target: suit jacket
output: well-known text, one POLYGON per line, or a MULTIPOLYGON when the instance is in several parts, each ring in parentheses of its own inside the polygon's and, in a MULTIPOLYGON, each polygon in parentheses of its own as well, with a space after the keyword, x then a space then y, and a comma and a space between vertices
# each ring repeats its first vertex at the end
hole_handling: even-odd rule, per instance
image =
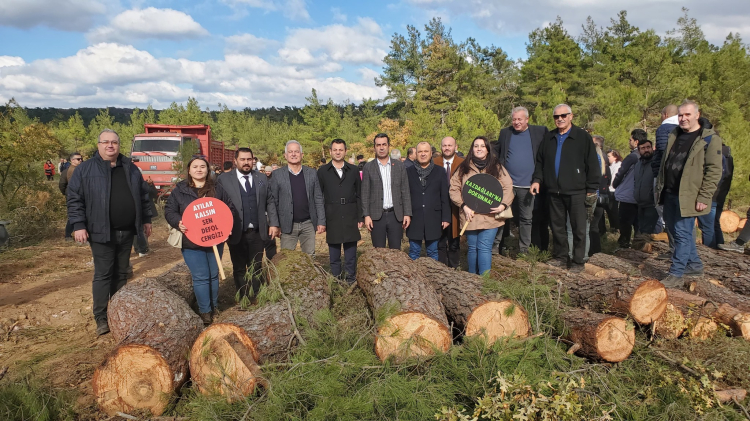
MULTIPOLYGON (((460 209, 456 205, 451 202, 451 228, 452 238, 459 237, 461 227, 459 226, 460 214, 460 209)), ((451 172, 450 176, 452 177, 458 169, 460 165, 465 159, 455 155, 451 166, 451 172)), ((444 162, 442 156, 433 160, 434 164, 444 168, 444 162)), ((450 180, 449 182, 449 188, 450 186, 450 180)))
MULTIPOLYGON (((379 220, 383 214, 383 205, 384 195, 382 178, 381 178, 378 159, 377 158, 364 165, 362 173, 362 211, 363 217, 370 216, 372 220, 379 220)), ((411 200, 407 174, 403 163, 399 160, 395 160, 391 159, 391 188, 394 212, 397 220, 402 223, 404 216, 412 216, 412 211, 411 200)))
POLYGON ((326 231, 326 242, 330 244, 339 244, 358 241, 362 238, 357 224, 362 221, 361 212, 361 181, 358 166, 344 162, 343 177, 339 178, 338 174, 331 162, 318 168, 317 174, 325 203, 325 211, 328 224, 326 231))
MULTIPOLYGON (((511 136, 514 131, 513 127, 511 126, 502 129, 500 133, 498 141, 495 146, 495 152, 501 165, 505 166, 507 158, 511 136)), ((531 139, 533 156, 532 157, 532 161, 536 156, 540 145, 545 137, 549 132, 547 126, 529 125, 528 128, 531 139)))
MULTIPOLYGON (((282 234, 291 234, 293 227, 293 202, 290 178, 290 172, 288 166, 284 166, 274 171, 270 181, 271 189, 271 193, 278 217, 278 223, 282 234)), ((303 165, 301 170, 304 177, 309 207, 310 219, 314 227, 321 225, 326 226, 326 220, 323 195, 321 191, 317 173, 315 169, 303 165)))
MULTIPOLYGON (((270 184, 265 174, 253 170, 251 174, 256 193, 257 202, 259 213, 259 225, 258 229, 262 240, 269 240, 268 231, 269 226, 279 226, 278 218, 276 209, 270 189, 270 184), (265 210, 266 215, 261 214, 265 210)), ((239 243, 242 231, 243 233, 250 222, 243 221, 243 207, 239 181, 236 168, 228 172, 223 173, 218 177, 217 182, 229 196, 231 201, 238 212, 238 223, 240 227, 237 235, 233 235, 227 240, 230 245, 239 243)))
POLYGON ((425 240, 429 241, 441 239, 442 233, 442 222, 450 222, 451 214, 451 202, 449 196, 449 182, 444 168, 436 165, 428 176, 424 187, 422 186, 416 166, 420 164, 416 164, 407 170, 414 217, 406 231, 407 236, 410 240, 419 241, 425 240))

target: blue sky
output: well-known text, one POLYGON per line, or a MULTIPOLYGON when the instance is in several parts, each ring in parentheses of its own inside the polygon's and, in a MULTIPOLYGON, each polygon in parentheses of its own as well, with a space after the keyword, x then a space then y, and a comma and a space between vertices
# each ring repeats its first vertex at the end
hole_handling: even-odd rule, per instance
MULTIPOLYGON (((357 102, 364 98, 383 98, 387 92, 373 84, 394 33, 406 34, 407 24, 421 29, 434 15, 442 18, 458 42, 472 36, 482 45, 494 44, 504 49, 513 59, 525 59, 525 44, 529 32, 561 16, 569 32, 576 36, 587 16, 592 16, 597 24, 605 27, 623 6, 604 0, 529 0, 521 3, 502 0, 397 0, 382 2, 356 2, 303 0, 0 0, 0 102, 15 97, 22 105, 32 107, 134 106, 164 108, 173 101, 184 103, 189 95, 197 98, 203 107, 217 108, 218 102, 233 108, 303 105, 313 87, 323 99, 357 102)), ((696 18, 710 41, 719 45, 730 31, 750 37, 750 0, 723 0, 715 3, 702 0, 631 0, 627 6, 630 23, 644 29, 651 28, 662 34, 674 27, 683 6, 690 8, 690 16, 696 18)))

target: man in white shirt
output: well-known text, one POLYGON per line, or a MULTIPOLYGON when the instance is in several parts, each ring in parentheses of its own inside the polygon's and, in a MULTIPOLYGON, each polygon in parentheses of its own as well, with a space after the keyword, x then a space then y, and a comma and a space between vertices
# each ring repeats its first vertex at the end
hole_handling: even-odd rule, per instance
MULTIPOLYGON (((438 244, 438 260, 443 263, 452 268, 459 268, 460 249, 460 242, 459 209, 451 201, 451 222, 449 226, 443 230, 443 234, 438 244)), ((464 159, 456 155, 457 141, 452 137, 444 137, 441 142, 441 157, 434 159, 434 164, 443 167, 449 180, 458 168, 464 159)))

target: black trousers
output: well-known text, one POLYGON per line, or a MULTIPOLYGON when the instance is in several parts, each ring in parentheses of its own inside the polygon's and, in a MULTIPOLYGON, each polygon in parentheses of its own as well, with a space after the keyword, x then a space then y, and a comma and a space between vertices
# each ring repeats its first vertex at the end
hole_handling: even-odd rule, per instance
POLYGON ((249 288, 251 287, 254 295, 257 294, 260 288, 262 277, 262 262, 265 244, 258 231, 254 229, 249 229, 243 232, 238 243, 234 244, 229 244, 230 255, 233 267, 233 274, 236 290, 242 295, 249 295, 249 288), (249 276, 249 280, 245 278, 249 276))
POLYGON ((592 221, 590 222, 589 237, 589 256, 592 256, 596 253, 601 252, 601 244, 603 231, 601 231, 601 223, 604 219, 605 208, 603 204, 601 207, 598 203, 594 211, 592 221))
POLYGON ((438 260, 447 266, 453 268, 458 268, 460 261, 460 237, 453 238, 452 228, 453 230, 452 224, 447 227, 448 228, 443 229, 441 238, 439 239, 438 246, 438 260))
POLYGON ((383 212, 381 219, 373 221, 373 228, 371 233, 372 243, 375 248, 386 248, 386 238, 390 249, 401 249, 401 243, 403 236, 403 224, 397 220, 393 211, 383 212))
POLYGON ((342 278, 342 275, 345 275, 345 279, 349 285, 353 284, 356 280, 357 242, 346 242, 348 243, 336 244, 328 244, 329 250, 329 258, 332 275, 337 278, 342 278), (344 257, 344 265, 343 270, 346 274, 342 273, 341 251, 343 245, 344 257))
POLYGON ((638 212, 638 208, 637 204, 628 203, 624 202, 620 202, 619 207, 619 217, 620 215, 619 224, 620 236, 618 240, 620 247, 630 247, 632 236, 637 227, 636 222, 638 212))
POLYGON ((103 243, 89 241, 94 261, 94 277, 92 286, 93 304, 93 312, 95 320, 107 319, 108 300, 121 288, 126 284, 130 257, 135 234, 133 231, 120 231, 112 230, 110 234, 110 241, 103 243))
POLYGON ((637 218, 638 222, 638 231, 643 234, 654 234, 656 231, 656 226, 658 222, 659 216, 656 210, 655 206, 639 206, 637 218))
POLYGON ((609 202, 605 208, 608 217, 610 228, 619 229, 619 202, 614 198, 614 193, 610 192, 609 197, 609 202))
POLYGON ((548 194, 550 223, 552 229, 553 245, 554 246, 553 257, 567 260, 569 251, 568 248, 567 225, 566 223, 569 216, 573 237, 573 246, 572 261, 576 264, 583 264, 586 242, 586 225, 587 215, 585 205, 585 199, 586 193, 569 195, 557 194, 548 194))
POLYGON ((269 239, 269 240, 264 241, 264 246, 266 257, 269 260, 273 258, 277 252, 277 246, 276 241, 274 238, 273 240, 269 239))
POLYGON ((549 230, 550 224, 548 198, 548 194, 546 192, 542 193, 538 193, 535 197, 534 204, 534 209, 532 215, 531 244, 535 246, 541 251, 545 251, 549 249, 550 235, 549 230))

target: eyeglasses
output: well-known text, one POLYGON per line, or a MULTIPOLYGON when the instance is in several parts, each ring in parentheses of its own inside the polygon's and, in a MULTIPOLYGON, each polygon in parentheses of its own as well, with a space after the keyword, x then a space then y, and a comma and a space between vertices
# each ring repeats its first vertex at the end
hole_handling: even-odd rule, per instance
POLYGON ((571 113, 565 113, 563 114, 557 115, 553 115, 553 119, 556 120, 561 118, 564 119, 568 117, 571 113))
POLYGON ((98 141, 98 144, 107 145, 105 144, 110 144, 114 146, 116 146, 120 144, 119 140, 114 140, 110 141, 98 141))
POLYGON ((71 160, 75 161, 79 161, 83 159, 81 158, 74 158, 71 160))

